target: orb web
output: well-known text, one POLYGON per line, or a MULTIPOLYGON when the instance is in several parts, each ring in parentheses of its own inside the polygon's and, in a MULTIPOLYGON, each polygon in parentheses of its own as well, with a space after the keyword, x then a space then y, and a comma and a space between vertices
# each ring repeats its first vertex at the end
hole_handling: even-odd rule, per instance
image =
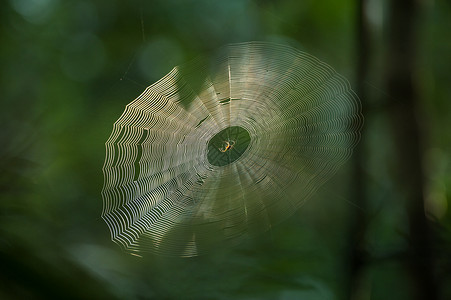
POLYGON ((106 143, 106 157, 103 169, 105 182, 102 192, 104 203, 102 215, 111 232, 112 240, 131 253, 149 252, 173 256, 194 256, 211 251, 223 245, 233 245, 248 237, 265 231, 297 210, 350 156, 359 138, 363 120, 360 103, 347 80, 337 73, 329 66, 310 55, 287 46, 258 42, 227 45, 208 61, 199 59, 184 65, 175 67, 170 73, 146 89, 141 95, 128 105, 120 118, 114 123, 112 132, 106 143))

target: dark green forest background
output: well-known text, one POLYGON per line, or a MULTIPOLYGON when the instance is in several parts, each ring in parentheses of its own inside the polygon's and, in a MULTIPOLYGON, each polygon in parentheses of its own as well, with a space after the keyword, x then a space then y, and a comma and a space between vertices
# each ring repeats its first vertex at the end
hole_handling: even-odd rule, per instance
POLYGON ((399 1, 358 0, 284 1, 230 0, 226 1, 188 0, 116 1, 8 0, 0 8, 0 146, 0 299, 325 299, 451 299, 451 37, 451 3, 445 0, 399 1), (210 255, 188 259, 168 259, 150 255, 140 258, 126 254, 110 240, 109 230, 101 218, 103 174, 105 144, 114 123, 127 105, 149 85, 165 75, 176 65, 212 51, 226 43, 261 40, 287 44, 318 57, 349 79, 362 101, 365 117, 362 139, 352 159, 293 216, 266 234, 231 249, 220 250, 210 255))

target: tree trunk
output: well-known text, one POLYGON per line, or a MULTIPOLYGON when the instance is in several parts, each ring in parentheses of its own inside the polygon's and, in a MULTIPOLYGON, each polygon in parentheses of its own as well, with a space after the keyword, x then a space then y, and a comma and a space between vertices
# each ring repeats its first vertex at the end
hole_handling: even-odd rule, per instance
MULTIPOLYGON (((348 258, 347 263, 349 266, 349 274, 347 278, 346 299, 359 299, 361 294, 364 293, 366 288, 362 281, 365 267, 367 260, 367 255, 364 243, 367 225, 365 186, 364 172, 362 166, 363 151, 365 148, 364 133, 362 133, 362 140, 356 148, 353 157, 353 181, 351 199, 357 208, 351 210, 350 214, 349 243, 348 258)), ((368 63, 370 54, 368 22, 365 13, 366 0, 357 0, 356 39, 356 53, 358 59, 356 69, 356 92, 362 102, 363 108, 365 110, 366 95, 364 86, 364 82, 367 75, 368 63)))
POLYGON ((424 182, 422 166, 423 153, 420 134, 421 128, 419 122, 420 111, 417 109, 418 95, 414 81, 416 50, 416 20, 418 8, 415 0, 390 1, 390 13, 388 23, 389 34, 388 39, 388 48, 386 60, 386 77, 387 91, 391 98, 389 108, 396 148, 397 162, 397 174, 396 185, 404 198, 399 200, 405 201, 405 207, 408 215, 409 227, 409 247, 406 259, 407 266, 411 279, 415 299, 430 300, 437 299, 437 292, 433 275, 433 257, 431 251, 431 231, 428 226, 424 210, 423 188, 424 182))

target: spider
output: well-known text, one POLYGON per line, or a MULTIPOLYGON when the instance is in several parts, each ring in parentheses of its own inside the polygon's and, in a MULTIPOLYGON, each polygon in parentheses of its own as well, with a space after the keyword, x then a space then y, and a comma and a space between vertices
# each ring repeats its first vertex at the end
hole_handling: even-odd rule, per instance
POLYGON ((220 148, 218 149, 222 152, 225 152, 232 149, 236 142, 232 140, 233 141, 224 141, 225 145, 224 148, 220 148))

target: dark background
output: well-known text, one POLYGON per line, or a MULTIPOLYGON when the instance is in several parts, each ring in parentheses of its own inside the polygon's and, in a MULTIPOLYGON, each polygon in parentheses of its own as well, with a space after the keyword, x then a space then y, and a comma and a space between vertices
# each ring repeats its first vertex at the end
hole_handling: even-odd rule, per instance
POLYGON ((0 138, 0 299, 65 298, 158 299, 451 299, 451 161, 451 117, 451 3, 443 0, 403 1, 354 0, 260 1, 157 0, 149 1, 117 1, 9 0, 2 4, 0 12, 0 138), (352 160, 293 216, 266 234, 232 249, 224 249, 210 255, 191 259, 165 259, 150 255, 140 258, 125 254, 110 239, 108 228, 101 218, 102 204, 100 193, 103 183, 104 144, 123 109, 149 85, 168 73, 175 66, 230 42, 264 40, 290 45, 309 53, 328 63, 349 80, 363 102, 365 125, 362 139, 352 160))

